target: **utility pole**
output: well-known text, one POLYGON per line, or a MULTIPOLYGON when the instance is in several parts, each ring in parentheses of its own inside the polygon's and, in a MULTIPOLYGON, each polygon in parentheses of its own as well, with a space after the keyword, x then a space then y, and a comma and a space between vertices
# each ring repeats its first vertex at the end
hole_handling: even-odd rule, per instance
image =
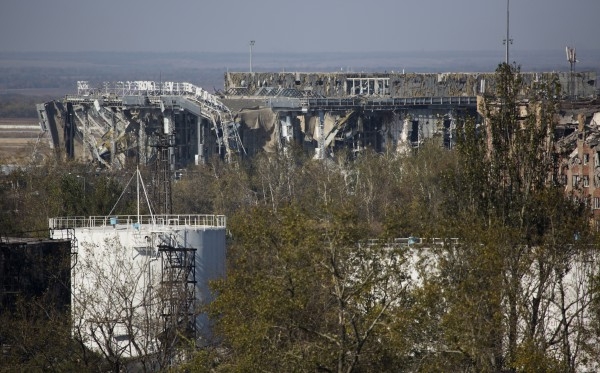
POLYGON ((116 165, 116 159, 115 161, 116 153, 116 137, 115 139, 116 125, 114 108, 111 108, 112 120, 111 142, 111 167, 114 169, 116 165))
POLYGON ((574 72, 574 68, 577 61, 576 58, 576 51, 574 47, 571 47, 567 46, 566 51, 568 61, 570 64, 569 88, 569 93, 572 99, 573 98, 575 97, 574 72))
POLYGON ((255 40, 251 40, 249 44, 250 50, 250 62, 249 66, 250 68, 250 72, 251 74, 253 70, 252 67, 252 50, 255 43, 255 40))
POLYGON ((504 43, 506 47, 506 52, 505 63, 508 64, 510 63, 509 54, 509 45, 513 43, 513 39, 510 38, 510 33, 509 29, 510 23, 509 24, 510 9, 510 5, 509 7, 510 0, 507 0, 507 4, 506 23, 506 38, 504 39, 504 43))
MULTIPOLYGON (((89 107, 86 105, 83 106, 84 112, 84 116, 85 118, 83 132, 83 141, 82 139, 83 150, 82 152, 84 160, 87 160, 86 154, 87 152, 87 146, 86 141, 88 140, 87 135, 87 129, 89 126, 89 122, 88 111, 89 107)), ((90 157, 92 160, 94 156, 90 148, 90 157)))

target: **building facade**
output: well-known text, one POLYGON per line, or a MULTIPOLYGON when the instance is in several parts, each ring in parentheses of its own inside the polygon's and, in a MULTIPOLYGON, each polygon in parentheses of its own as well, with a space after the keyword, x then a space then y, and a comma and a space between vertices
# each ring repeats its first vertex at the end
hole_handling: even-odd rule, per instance
POLYGON ((590 121, 586 121, 586 117, 583 113, 578 116, 578 129, 569 135, 558 141, 559 153, 562 153, 562 157, 560 173, 562 180, 559 181, 565 186, 565 193, 581 200, 588 204, 593 218, 594 223, 597 227, 600 220, 600 111, 591 117, 590 121))

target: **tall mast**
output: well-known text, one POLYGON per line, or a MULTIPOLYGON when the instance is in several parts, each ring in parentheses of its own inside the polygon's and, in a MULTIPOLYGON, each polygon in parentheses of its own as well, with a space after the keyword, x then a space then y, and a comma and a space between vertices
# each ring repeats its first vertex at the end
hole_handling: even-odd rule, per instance
POLYGON ((140 220, 140 189, 139 191, 140 178, 139 165, 136 169, 136 177, 137 197, 137 221, 139 224, 140 220))
POLYGON ((255 40, 251 40, 249 44, 250 50, 250 61, 249 65, 250 69, 250 73, 254 72, 253 71, 252 64, 252 49, 255 44, 255 40))
POLYGON ((510 59, 509 58, 509 45, 512 44, 512 39, 510 39, 510 33, 509 29, 510 25, 509 21, 510 17, 510 11, 509 13, 510 8, 509 6, 510 0, 507 0, 506 24, 506 39, 504 40, 506 47, 506 55, 505 60, 506 64, 509 64, 510 59))

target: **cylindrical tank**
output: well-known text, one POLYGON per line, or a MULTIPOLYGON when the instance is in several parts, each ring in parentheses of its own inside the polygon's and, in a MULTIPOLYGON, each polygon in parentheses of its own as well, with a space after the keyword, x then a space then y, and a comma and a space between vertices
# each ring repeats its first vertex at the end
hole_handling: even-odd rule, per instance
POLYGON ((203 344, 210 335, 210 323, 207 317, 197 311, 200 306, 212 301, 209 281, 223 277, 225 273, 225 217, 212 215, 159 215, 151 216, 70 217, 50 219, 51 238, 71 238, 74 244, 74 253, 72 263, 72 309, 74 332, 90 349, 111 349, 126 356, 138 356, 153 353, 169 342, 164 340, 168 328, 189 318, 189 326, 181 326, 188 332, 193 332, 198 344, 203 344))

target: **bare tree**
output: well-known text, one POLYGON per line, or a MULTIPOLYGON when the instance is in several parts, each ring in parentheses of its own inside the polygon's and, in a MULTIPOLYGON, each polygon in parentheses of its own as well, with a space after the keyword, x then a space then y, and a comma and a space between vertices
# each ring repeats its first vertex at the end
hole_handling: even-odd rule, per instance
POLYGON ((158 337, 162 330, 162 325, 159 313, 159 301, 156 289, 158 284, 156 276, 156 257, 152 255, 143 255, 131 248, 127 249, 116 236, 105 239, 101 244, 85 241, 80 243, 78 260, 73 269, 73 330, 75 338, 83 345, 100 352, 110 363, 115 371, 119 371, 127 359, 136 357, 146 371, 153 366, 153 356, 160 348, 158 337))

